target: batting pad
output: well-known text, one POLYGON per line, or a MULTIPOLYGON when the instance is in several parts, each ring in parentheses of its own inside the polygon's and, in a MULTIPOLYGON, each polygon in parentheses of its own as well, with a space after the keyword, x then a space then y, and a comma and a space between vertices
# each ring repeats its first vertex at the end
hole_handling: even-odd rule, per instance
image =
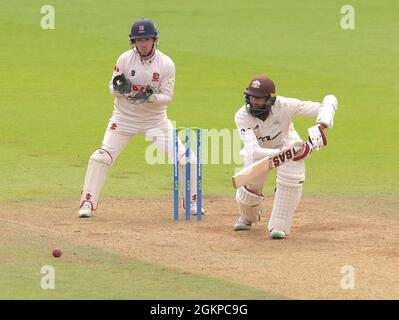
POLYGON ((97 207, 100 193, 104 185, 107 174, 111 166, 113 161, 111 155, 105 150, 101 149, 97 149, 90 158, 85 178, 81 201, 82 204, 85 201, 90 201, 94 211, 97 207))
POLYGON ((264 197, 251 192, 244 187, 239 187, 236 192, 236 200, 238 204, 240 216, 244 218, 249 222, 253 223, 259 221, 259 217, 262 212, 264 197))
POLYGON ((285 185, 279 182, 277 185, 272 212, 268 227, 269 231, 273 229, 284 231, 288 235, 290 232, 291 227, 294 213, 299 203, 301 197, 302 191, 302 184, 295 187, 285 185))
POLYGON ((303 160, 301 161, 291 161, 283 165, 278 169, 277 178, 277 183, 273 206, 272 212, 268 227, 269 231, 273 229, 283 231, 288 235, 290 231, 295 210, 296 210, 300 201, 302 193, 302 185, 305 179, 305 164, 303 160))

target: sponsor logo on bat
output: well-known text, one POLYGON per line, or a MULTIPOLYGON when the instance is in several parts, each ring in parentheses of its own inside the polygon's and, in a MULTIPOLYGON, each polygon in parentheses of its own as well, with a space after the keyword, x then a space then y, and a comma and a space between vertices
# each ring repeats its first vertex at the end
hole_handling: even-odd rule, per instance
POLYGON ((294 156, 293 151, 290 149, 289 149, 277 155, 272 158, 273 166, 276 167, 277 167, 292 159, 294 156))

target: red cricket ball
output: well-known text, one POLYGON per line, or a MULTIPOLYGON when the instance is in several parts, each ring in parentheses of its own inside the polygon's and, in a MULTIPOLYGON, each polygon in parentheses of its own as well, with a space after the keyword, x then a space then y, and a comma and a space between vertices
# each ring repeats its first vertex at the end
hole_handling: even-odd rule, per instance
POLYGON ((62 253, 61 249, 57 248, 53 249, 52 253, 54 257, 58 258, 59 257, 63 254, 62 253))

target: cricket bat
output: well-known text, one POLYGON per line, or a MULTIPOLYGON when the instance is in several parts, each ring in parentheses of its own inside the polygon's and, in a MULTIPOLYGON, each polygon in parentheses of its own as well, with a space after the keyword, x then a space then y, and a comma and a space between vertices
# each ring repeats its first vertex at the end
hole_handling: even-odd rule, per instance
POLYGON ((237 189, 247 184, 252 180, 258 176, 280 166, 285 163, 292 160, 296 155, 303 151, 306 144, 305 142, 302 146, 296 146, 284 148, 273 156, 266 157, 262 159, 243 169, 236 174, 232 178, 233 186, 237 189))

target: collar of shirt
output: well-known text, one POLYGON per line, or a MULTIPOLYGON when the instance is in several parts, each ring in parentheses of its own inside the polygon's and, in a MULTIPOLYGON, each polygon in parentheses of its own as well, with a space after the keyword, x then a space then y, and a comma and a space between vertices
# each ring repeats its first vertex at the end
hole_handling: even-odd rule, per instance
POLYGON ((158 52, 156 49, 154 55, 149 59, 148 60, 144 60, 138 52, 136 49, 135 53, 139 56, 140 61, 144 64, 147 65, 153 64, 152 63, 156 58, 158 54, 158 52))

